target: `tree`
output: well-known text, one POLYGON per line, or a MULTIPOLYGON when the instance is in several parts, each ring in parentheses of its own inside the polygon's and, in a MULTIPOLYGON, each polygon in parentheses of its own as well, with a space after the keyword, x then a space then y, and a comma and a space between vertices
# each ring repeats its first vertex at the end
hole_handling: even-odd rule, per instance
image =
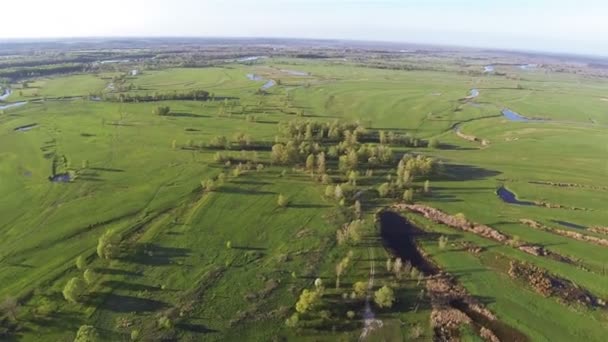
POLYGON ((330 198, 335 196, 335 187, 331 185, 328 185, 325 190, 325 197, 330 198))
POLYGON ((385 285, 374 293, 374 300, 377 305, 382 308, 391 308, 395 300, 395 298, 393 289, 388 286, 385 285))
POLYGON ((358 176, 356 171, 350 171, 349 175, 348 176, 349 184, 356 186, 357 180, 357 176, 358 176))
POLYGON ((86 285, 85 281, 77 277, 73 277, 75 278, 70 279, 64 288, 62 292, 65 299, 70 302, 74 303, 79 302, 82 298, 86 291, 86 285))
POLYGON ((318 305, 322 296, 322 290, 319 289, 313 290, 304 289, 300 296, 298 301, 295 306, 297 313, 305 313, 313 309, 318 305))
POLYGON ((88 285, 92 284, 95 280, 95 275, 94 271, 90 269, 86 269, 83 275, 84 279, 88 285))
POLYGON ((310 172, 314 172, 314 169, 315 157, 313 154, 309 154, 306 160, 306 170, 310 172))
POLYGON ((440 143, 438 139, 434 138, 431 138, 428 143, 428 147, 434 149, 438 149, 440 147, 440 143))
POLYGON ((159 327, 166 330, 169 330, 173 328, 173 323, 171 319, 167 316, 163 316, 159 318, 157 322, 159 327))
POLYGON ((82 325, 78 330, 76 336, 74 340, 74 342, 94 342, 99 341, 99 335, 95 327, 94 327, 90 325, 82 325))
POLYGON ((352 256, 352 251, 348 251, 350 252, 336 265, 336 270, 335 268, 336 274, 336 288, 337 290, 340 286, 340 278, 345 269, 348 268, 349 262, 350 264, 350 259, 352 256))
POLYGON ((380 197, 387 197, 389 193, 390 189, 390 187, 389 183, 384 183, 380 185, 377 190, 380 197))
POLYGON ((414 193, 413 189, 406 189, 404 192, 403 196, 403 200, 408 203, 413 203, 414 193))
POLYGON ((288 206, 288 198, 282 194, 279 194, 277 202, 278 206, 283 208, 288 206))
POLYGON ((358 164, 358 155, 354 149, 353 149, 347 154, 348 166, 349 170, 357 170, 358 164))
POLYGON ((116 232, 112 229, 109 229, 99 238, 97 248, 97 253, 100 258, 107 259, 111 259, 115 258, 119 255, 120 251, 120 238, 116 232))
POLYGON ((166 115, 170 114, 171 111, 169 106, 159 106, 155 108, 154 113, 154 114, 162 116, 166 116, 166 115))
POLYGON ((448 237, 441 235, 438 240, 438 245, 440 249, 445 249, 447 247, 448 239, 449 241, 448 237))
POLYGON ((381 145, 385 145, 387 142, 386 133, 384 131, 380 131, 379 134, 379 142, 381 145))
POLYGON ((290 318, 286 319, 285 323, 287 327, 291 328, 295 328, 298 326, 299 320, 299 315, 298 313, 294 313, 290 318))
POLYGON ((19 312, 19 304, 17 300, 15 298, 11 297, 6 297, 4 301, 0 304, 0 317, 4 314, 9 319, 13 321, 16 321, 18 312, 19 312))
POLYGON ((353 284, 353 290, 356 297, 361 298, 365 296, 368 290, 368 283, 363 281, 358 281, 353 284))
POLYGON ((335 198, 339 200, 343 198, 344 196, 342 186, 338 184, 339 185, 336 185, 334 193, 335 198))
POLYGON ((87 264, 86 259, 83 255, 80 255, 76 260, 75 264, 76 264, 77 269, 82 271, 83 270, 85 269, 87 264))
POLYGON ((225 136, 219 135, 221 136, 216 136, 210 141, 209 146, 213 148, 220 148, 229 149, 230 145, 227 138, 225 136))
POLYGON ((317 155, 317 173, 320 174, 325 174, 327 170, 326 169, 326 161, 325 154, 326 153, 322 152, 317 155))
POLYGON ((331 183, 331 179, 329 175, 325 174, 324 173, 321 177, 321 183, 324 184, 329 184, 331 183))
POLYGON ((423 190, 425 194, 431 193, 430 192, 430 182, 431 181, 427 180, 424 182, 424 186, 423 190))
POLYGON ((354 212, 357 219, 361 219, 362 213, 362 209, 361 204, 359 200, 356 200, 354 204, 354 212))

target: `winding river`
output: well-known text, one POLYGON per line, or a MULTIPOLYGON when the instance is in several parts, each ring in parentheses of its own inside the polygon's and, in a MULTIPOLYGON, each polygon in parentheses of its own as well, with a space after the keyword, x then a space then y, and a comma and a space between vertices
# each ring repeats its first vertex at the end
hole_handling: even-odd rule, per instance
POLYGON ((497 189, 496 194, 506 203, 520 205, 531 206, 535 205, 535 203, 528 201, 524 201, 518 200, 516 194, 512 192, 503 186, 501 186, 501 187, 497 189))

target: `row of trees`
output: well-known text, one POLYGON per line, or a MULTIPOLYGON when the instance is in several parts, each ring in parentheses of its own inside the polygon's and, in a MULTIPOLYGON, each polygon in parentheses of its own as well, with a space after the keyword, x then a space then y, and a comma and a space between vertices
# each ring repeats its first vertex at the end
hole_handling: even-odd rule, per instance
POLYGON ((106 94, 103 96, 103 100, 111 102, 149 102, 175 100, 177 101, 182 100, 205 101, 210 99, 210 93, 203 90, 190 90, 192 91, 163 93, 143 94, 119 93, 121 94, 106 94))

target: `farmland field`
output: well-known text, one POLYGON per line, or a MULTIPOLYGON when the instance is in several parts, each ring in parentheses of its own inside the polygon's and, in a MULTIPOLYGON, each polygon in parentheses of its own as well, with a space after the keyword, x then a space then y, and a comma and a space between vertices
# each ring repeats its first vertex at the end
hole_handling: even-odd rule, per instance
POLYGON ((384 69, 340 58, 312 59, 277 56, 246 62, 230 61, 205 67, 128 64, 108 69, 40 76, 5 82, 13 93, 0 106, 26 100, 26 105, 0 110, 0 300, 6 298, 0 313, 0 341, 71 341, 82 325, 92 325, 104 341, 152 340, 217 341, 319 340, 428 341, 442 333, 435 313, 459 308, 458 300, 471 301, 493 314, 490 324, 461 307, 468 320, 460 321, 449 335, 462 340, 482 339, 486 329, 504 341, 602 341, 608 333, 608 275, 608 214, 605 208, 608 198, 608 83, 604 77, 549 70, 512 68, 497 74, 461 72, 456 65, 429 58, 423 62, 437 68, 384 69), (434 270, 430 273, 387 246, 382 219, 388 209, 420 230, 412 239, 434 270), (467 296, 442 302, 429 284, 446 274, 467 296), (432 207, 464 223, 464 229, 419 215, 410 206, 432 207), (519 263, 536 268, 537 276, 554 288, 540 290, 535 281, 514 271, 519 263), (506 236, 506 240, 492 239, 467 229, 481 223, 506 236), (395 299, 385 308, 374 299, 385 285, 395 299), (298 307, 304 289, 320 296, 309 308, 298 307), (85 283, 75 300, 65 290, 73 278, 85 283), (405 179, 403 168, 417 160, 415 156, 424 156, 432 166, 408 169, 405 179), (526 205, 506 202, 496 193, 502 187, 526 205), (501 113, 507 108, 530 120, 512 121, 501 113), (178 95, 205 90, 205 98, 179 99, 178 95), (407 271, 391 266, 401 257, 407 271), (579 289, 567 295, 555 288, 579 289), (291 151, 282 159, 278 146, 291 151), (390 149, 390 156, 382 161, 383 151, 390 149))

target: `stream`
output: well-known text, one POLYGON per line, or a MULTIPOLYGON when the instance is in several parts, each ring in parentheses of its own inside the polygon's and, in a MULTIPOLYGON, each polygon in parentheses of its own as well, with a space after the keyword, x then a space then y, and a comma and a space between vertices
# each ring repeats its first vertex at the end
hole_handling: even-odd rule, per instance
MULTIPOLYGON (((267 82, 259 89, 263 90, 267 90, 275 86, 276 84, 277 83, 273 80, 267 80, 267 82)), ((254 81, 264 81, 265 79, 259 75, 253 74, 247 74, 246 76, 249 80, 254 81)))
POLYGON ((535 203, 528 201, 524 201, 518 200, 516 195, 512 192, 507 189, 503 186, 501 186, 501 187, 497 189, 496 194, 500 197, 503 202, 511 204, 523 205, 530 206, 535 205, 535 203))
MULTIPOLYGON (((400 258, 404 261, 408 261, 427 276, 438 275, 440 270, 426 259, 420 252, 416 246, 415 239, 423 236, 427 234, 400 215, 394 212, 388 211, 384 211, 378 214, 380 224, 382 241, 386 249, 395 256, 400 258)), ((502 341, 514 341, 519 342, 528 341, 527 337, 519 331, 499 320, 491 320, 476 311, 462 299, 456 299, 450 302, 450 306, 459 310, 465 314, 472 320, 472 324, 478 332, 483 328, 489 329, 502 341)))

